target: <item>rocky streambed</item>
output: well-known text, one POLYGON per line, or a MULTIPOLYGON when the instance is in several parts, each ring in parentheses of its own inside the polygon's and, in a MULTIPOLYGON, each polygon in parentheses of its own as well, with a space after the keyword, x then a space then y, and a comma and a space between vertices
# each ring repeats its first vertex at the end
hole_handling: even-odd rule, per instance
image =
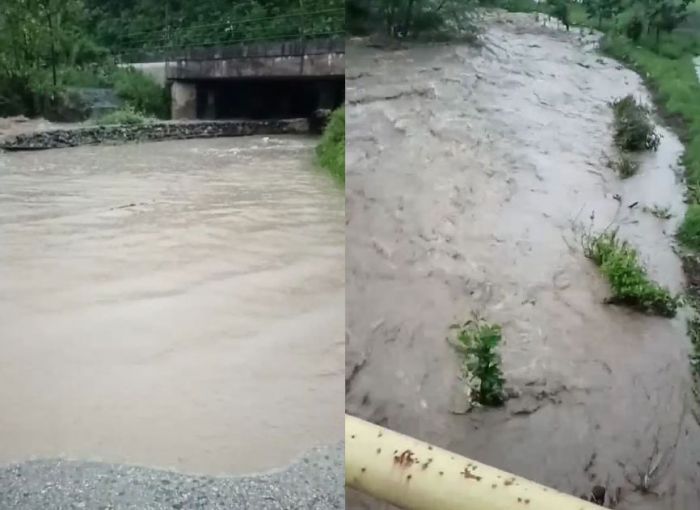
MULTIPOLYGON (((659 124, 660 150, 644 155, 638 175, 622 181, 606 164, 613 155, 610 100, 629 94, 650 102, 640 76, 598 53, 596 36, 544 26, 533 15, 501 14, 488 20, 482 48, 429 44, 389 52, 356 44, 348 47, 347 107, 347 242, 346 411, 575 495, 589 496, 596 485, 606 489, 605 505, 626 509, 694 510, 700 497, 700 428, 694 414, 684 313, 669 321, 603 303, 610 290, 596 268, 582 253, 579 233, 613 226, 638 250, 652 278, 678 293, 685 287, 681 264, 672 247, 675 230, 685 211, 680 157, 684 148, 672 132, 659 124), (446 340, 450 324, 468 319, 474 311, 503 327, 502 361, 511 397, 503 408, 466 411, 458 355, 446 340), (656 205, 667 208, 673 218, 664 221, 644 211, 656 205)), ((377 507, 352 493, 347 501, 350 508, 377 507)))

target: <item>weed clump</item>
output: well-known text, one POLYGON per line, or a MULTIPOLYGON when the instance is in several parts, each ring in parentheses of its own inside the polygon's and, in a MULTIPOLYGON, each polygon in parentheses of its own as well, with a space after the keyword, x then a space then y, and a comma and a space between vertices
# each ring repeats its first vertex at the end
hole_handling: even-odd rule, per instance
POLYGON ((613 110, 614 118, 614 142, 620 149, 628 151, 657 150, 660 142, 660 136, 656 133, 647 108, 636 100, 632 95, 628 95, 616 100, 611 105, 613 110))
POLYGON ((454 326, 458 331, 457 337, 458 347, 464 354, 464 361, 463 372, 470 386, 473 400, 484 406, 501 406, 505 399, 503 372, 501 368, 501 359, 498 348, 502 338, 500 326, 487 323, 478 318, 468 321, 461 325, 454 326))
POLYGON ((123 108, 109 113, 97 118, 94 122, 99 125, 140 125, 151 121, 152 119, 143 115, 130 106, 127 106, 123 108))
POLYGON ((596 264, 609 282, 613 295, 605 301, 608 303, 626 305, 645 313, 654 314, 666 317, 674 317, 680 303, 680 299, 672 295, 669 290, 650 280, 646 270, 639 260, 636 250, 625 241, 620 240, 617 236, 617 231, 607 231, 597 235, 586 235, 583 240, 584 254, 596 264))

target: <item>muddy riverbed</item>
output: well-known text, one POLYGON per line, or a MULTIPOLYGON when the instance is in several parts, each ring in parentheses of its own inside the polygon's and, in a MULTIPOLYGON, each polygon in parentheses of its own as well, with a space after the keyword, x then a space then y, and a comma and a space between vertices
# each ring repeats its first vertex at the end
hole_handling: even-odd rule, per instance
POLYGON ((268 470, 286 465, 316 444, 335 444, 342 439, 344 292, 344 206, 342 190, 313 164, 313 137, 246 137, 0 154, 0 465, 36 458, 66 458, 150 466, 197 474, 238 474, 268 470))
MULTIPOLYGON (((576 495, 589 495, 593 486, 602 484, 620 509, 696 509, 700 491, 700 429, 693 415, 684 314, 672 320, 647 316, 602 303, 610 290, 592 263, 582 255, 578 238, 582 229, 600 230, 612 224, 639 250, 653 278, 678 292, 684 284, 680 261, 672 250, 673 233, 685 210, 679 157, 683 147, 668 129, 658 126, 663 138, 658 152, 644 155, 639 174, 622 182, 605 163, 612 156, 609 100, 630 93, 650 101, 639 76, 596 52, 596 37, 541 26, 532 15, 502 15, 488 22, 483 48, 437 45, 386 51, 355 45, 349 48, 347 131, 347 284, 346 375, 346 411, 576 495), (465 411, 458 356, 446 340, 449 325, 470 318, 473 311, 504 327, 502 351, 505 375, 514 396, 503 409, 465 411), (663 222, 642 209, 656 205, 669 208, 674 218, 663 222)), ((350 494, 348 507, 376 506, 350 494)))

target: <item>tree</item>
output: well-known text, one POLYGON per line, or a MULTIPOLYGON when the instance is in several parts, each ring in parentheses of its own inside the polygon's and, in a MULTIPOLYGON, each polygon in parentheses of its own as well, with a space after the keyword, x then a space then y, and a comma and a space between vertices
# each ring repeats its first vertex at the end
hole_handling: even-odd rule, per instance
POLYGON ((612 19, 619 15, 625 8, 626 4, 624 0, 583 0, 584 7, 589 18, 598 20, 598 28, 602 28, 603 21, 612 19))
POLYGON ((659 45, 661 32, 670 33, 684 21, 688 14, 688 7, 692 0, 645 0, 646 4, 646 15, 648 20, 648 26, 650 30, 653 28, 655 32, 656 45, 659 45))

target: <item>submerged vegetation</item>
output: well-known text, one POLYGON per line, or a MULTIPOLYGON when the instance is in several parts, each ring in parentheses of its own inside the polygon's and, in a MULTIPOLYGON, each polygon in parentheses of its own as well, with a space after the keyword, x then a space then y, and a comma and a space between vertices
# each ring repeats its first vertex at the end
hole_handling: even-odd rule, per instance
POLYGON ((472 400, 484 406, 497 406, 502 405, 505 399, 504 383, 505 383, 501 366, 501 359, 498 349, 502 339, 502 335, 500 326, 488 323, 478 318, 452 327, 457 330, 457 347, 464 355, 463 372, 471 390, 472 400))
POLYGON ((650 119, 650 111, 630 94, 611 103, 614 116, 614 142, 621 150, 630 151, 656 150, 660 142, 660 136, 655 132, 654 125, 650 119))
POLYGON ((657 218, 662 220, 666 220, 671 219, 674 215, 670 212, 670 208, 667 206, 660 206, 656 204, 650 207, 645 205, 643 208, 644 212, 646 212, 657 218))
POLYGON ((328 124, 325 129, 320 142, 316 149, 318 160, 320 165, 328 170, 335 179, 342 183, 345 181, 345 111, 343 107, 332 113, 328 124))
POLYGON ((623 179, 628 178, 634 175, 638 172, 639 168, 639 162, 628 155, 623 153, 617 160, 610 162, 610 167, 612 167, 619 176, 619 177, 623 179))
POLYGON ((596 264, 609 282, 613 295, 605 301, 611 304, 625 305, 646 313, 670 317, 675 316, 677 309, 680 304, 680 299, 672 295, 669 290, 652 281, 649 277, 645 268, 640 261, 637 251, 625 241, 619 239, 615 230, 596 234, 586 234, 583 238, 584 254, 596 264))

